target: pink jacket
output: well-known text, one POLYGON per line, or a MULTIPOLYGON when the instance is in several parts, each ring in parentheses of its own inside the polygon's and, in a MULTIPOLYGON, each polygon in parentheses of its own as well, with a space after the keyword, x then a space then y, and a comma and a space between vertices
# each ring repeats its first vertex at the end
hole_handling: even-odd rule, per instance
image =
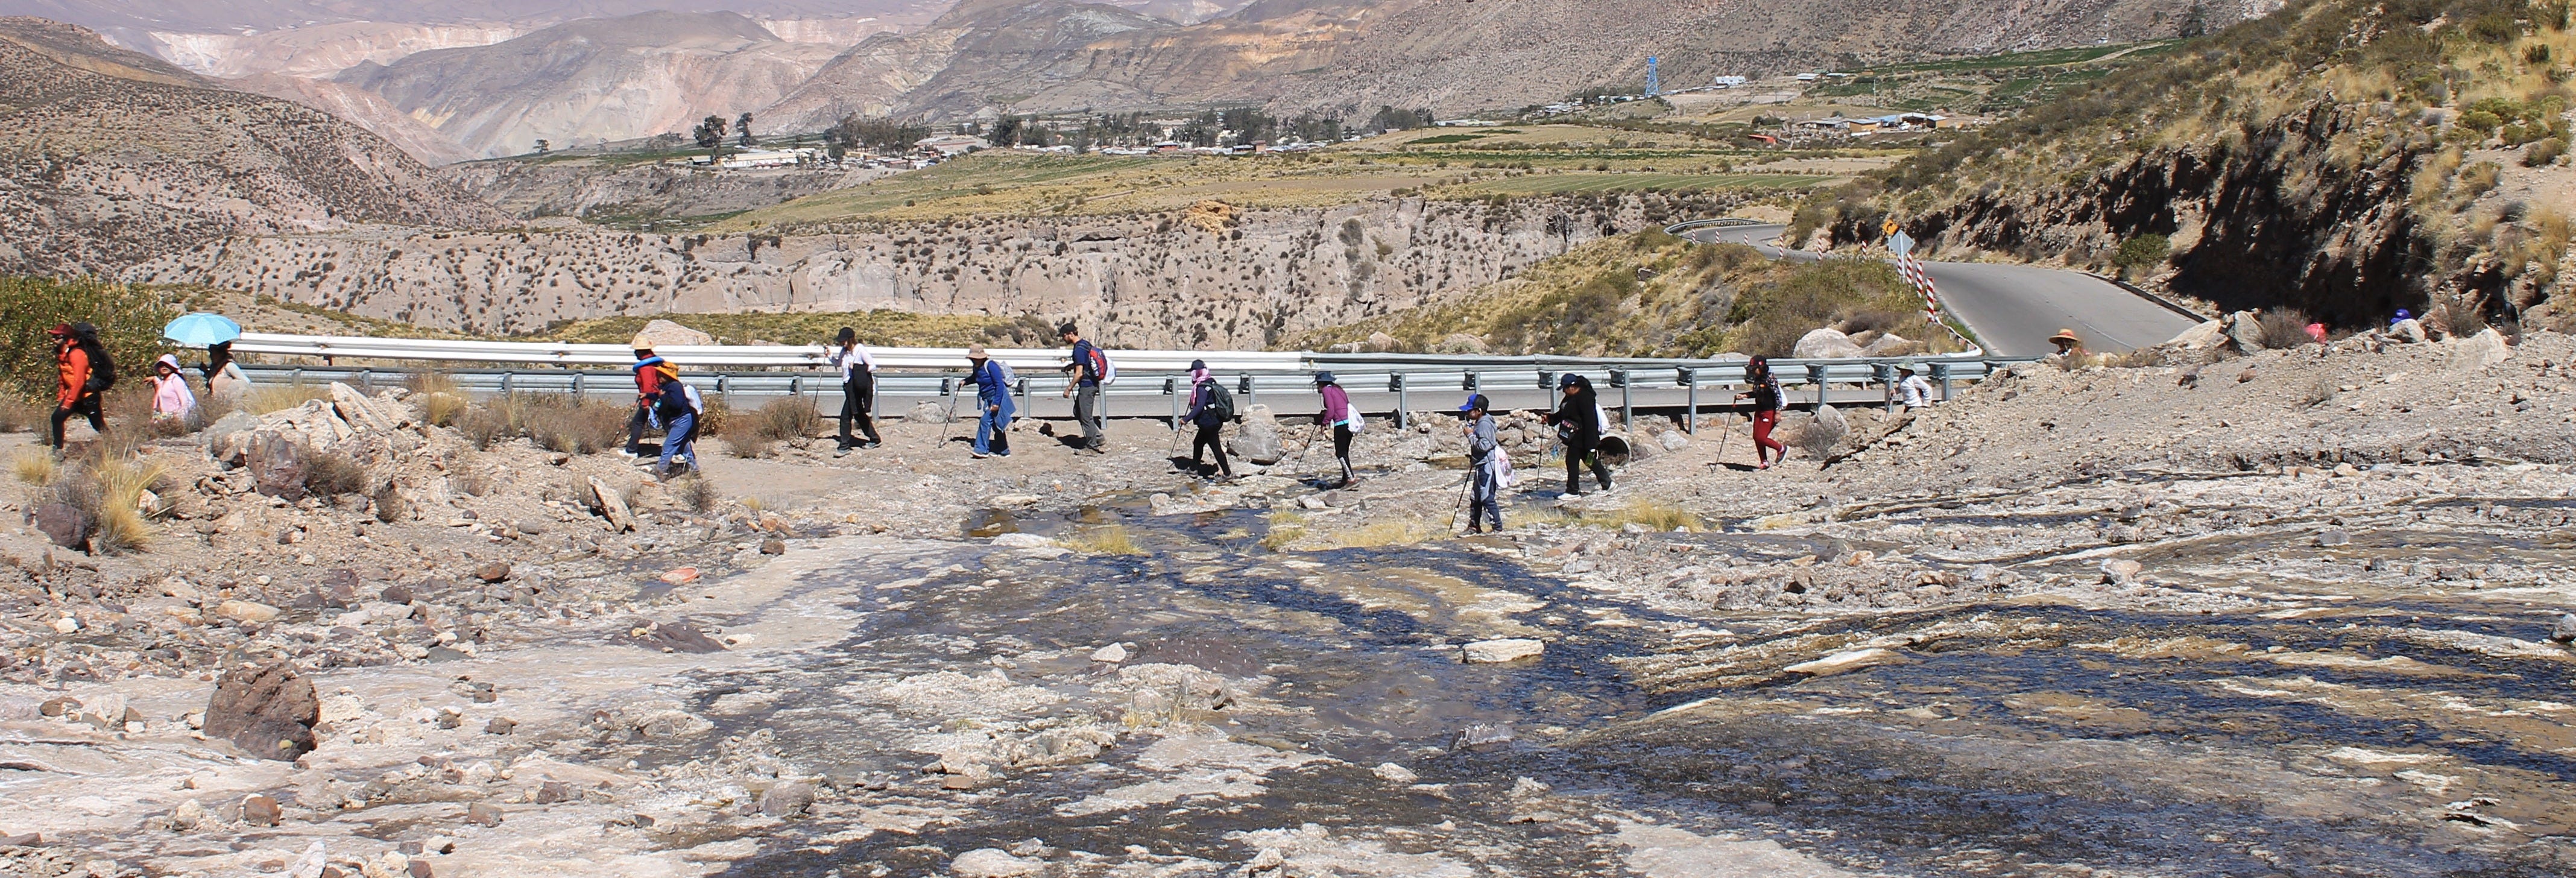
POLYGON ((154 388, 153 411, 156 416, 184 417, 190 413, 196 405, 196 400, 183 374, 174 374, 165 376, 156 374, 151 379, 154 388))

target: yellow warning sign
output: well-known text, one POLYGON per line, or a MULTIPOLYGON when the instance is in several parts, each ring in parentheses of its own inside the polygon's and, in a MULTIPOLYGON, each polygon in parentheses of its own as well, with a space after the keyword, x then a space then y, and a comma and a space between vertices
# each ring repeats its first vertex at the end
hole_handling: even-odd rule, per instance
POLYGON ((1898 224, 1892 219, 1888 219, 1883 222, 1882 230, 1883 236, 1893 236, 1899 229, 1898 224))

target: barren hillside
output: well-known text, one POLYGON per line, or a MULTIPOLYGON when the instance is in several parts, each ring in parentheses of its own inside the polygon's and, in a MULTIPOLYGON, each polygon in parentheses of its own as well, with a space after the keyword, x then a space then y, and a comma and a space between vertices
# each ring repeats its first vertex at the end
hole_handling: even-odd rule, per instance
POLYGON ((0 19, 0 159, 10 186, 0 192, 0 271, 71 274, 107 271, 228 234, 324 231, 363 221, 450 227, 496 221, 498 215, 375 135, 299 104, 217 88, 163 62, 106 45, 93 32, 40 19, 0 19))

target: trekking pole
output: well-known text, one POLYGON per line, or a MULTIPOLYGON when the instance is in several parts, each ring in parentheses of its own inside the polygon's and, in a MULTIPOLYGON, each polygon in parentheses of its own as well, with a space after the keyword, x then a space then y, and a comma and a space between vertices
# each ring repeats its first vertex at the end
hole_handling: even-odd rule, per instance
MULTIPOLYGON (((1476 473, 1476 464, 1471 463, 1465 473, 1466 477, 1462 482, 1462 491, 1459 499, 1453 510, 1452 520, 1450 526, 1453 531, 1463 529, 1460 519, 1471 502, 1472 488, 1476 473)), ((1499 520, 1495 525, 1499 530, 1500 524, 1499 520)), ((1495 453, 1501 453, 1499 449, 1495 453)))

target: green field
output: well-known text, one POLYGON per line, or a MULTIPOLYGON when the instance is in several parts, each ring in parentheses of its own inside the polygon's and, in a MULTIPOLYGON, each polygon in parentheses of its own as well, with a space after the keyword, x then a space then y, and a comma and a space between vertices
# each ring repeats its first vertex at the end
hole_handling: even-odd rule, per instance
POLYGON ((1767 173, 1721 174, 1609 173, 1560 173, 1525 176, 1445 188, 1438 194, 1445 196, 1491 194, 1522 195, 1653 190, 1666 191, 1756 188, 1806 188, 1838 178, 1824 176, 1767 173))

